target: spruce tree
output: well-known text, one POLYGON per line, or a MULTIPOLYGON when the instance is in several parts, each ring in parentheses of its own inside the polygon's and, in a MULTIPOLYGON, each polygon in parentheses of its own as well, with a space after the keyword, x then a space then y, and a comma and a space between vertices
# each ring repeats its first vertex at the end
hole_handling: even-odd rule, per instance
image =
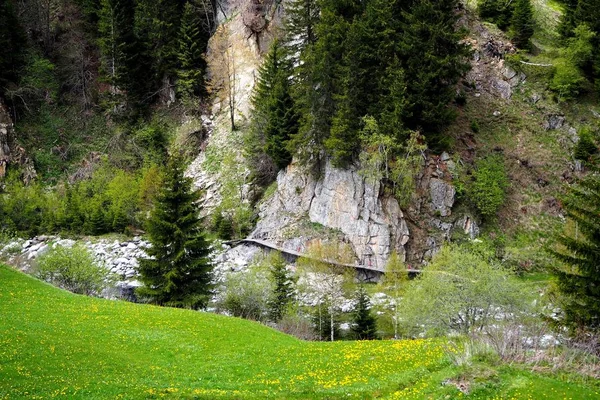
POLYGON ((352 330, 358 340, 372 340, 376 338, 377 331, 376 324, 376 320, 371 311, 371 305, 369 297, 363 285, 360 284, 356 292, 356 305, 353 314, 352 322, 353 320, 352 330))
POLYGON ((530 45, 529 41, 534 32, 533 8, 530 0, 516 0, 514 7, 514 10, 512 18, 513 40, 516 46, 523 49, 527 49, 530 45))
POLYGON ((259 69, 259 75, 252 98, 253 113, 252 134, 252 140, 257 143, 257 148, 265 153, 279 169, 286 167, 293 157, 286 146, 291 136, 298 131, 298 119, 290 91, 289 78, 291 69, 286 59, 283 49, 276 39, 273 44, 263 63, 259 69))
POLYGON ((101 72, 104 79, 110 86, 106 107, 116 109, 123 103, 124 93, 135 87, 136 83, 132 71, 135 65, 135 38, 133 29, 134 23, 134 7, 133 0, 101 0, 100 5, 98 26, 99 36, 99 46, 101 54, 101 72))
POLYGON ((441 130, 454 119, 455 115, 449 104, 454 100, 456 92, 455 86, 469 67, 467 60, 470 51, 467 45, 461 42, 465 34, 456 28, 458 16, 456 10, 458 2, 454 0, 415 0, 410 10, 403 13, 402 32, 398 42, 400 60, 405 74, 404 79, 408 82, 406 94, 408 117, 405 122, 409 129, 418 130, 424 133, 429 144, 433 147, 444 146, 444 139, 441 135, 441 130))
POLYGON ((199 193, 192 190, 192 179, 184 176, 184 166, 181 156, 172 156, 167 165, 162 188, 156 199, 155 206, 147 223, 146 230, 152 246, 147 252, 150 258, 140 259, 139 274, 144 286, 140 288, 138 294, 149 299, 154 303, 161 305, 198 309, 206 306, 211 292, 211 264, 208 258, 209 246, 201 230, 201 223, 195 203, 198 199, 199 193))
POLYGON ((550 251, 558 258, 566 264, 568 268, 555 268, 554 271, 558 279, 558 287, 564 296, 563 308, 564 314, 564 321, 573 331, 581 329, 600 332, 600 171, 596 170, 570 189, 570 194, 564 202, 564 207, 570 220, 574 223, 575 233, 564 233, 556 238, 561 247, 550 251))
POLYGON ((27 39, 24 31, 19 22, 12 3, 10 0, 0 0, 0 96, 3 95, 6 88, 9 84, 16 84, 19 76, 19 72, 25 61, 25 51, 27 44, 27 39))
POLYGON ((320 9, 318 0, 291 0, 286 6, 286 19, 284 23, 286 35, 285 46, 294 60, 298 60, 306 47, 313 45, 317 41, 316 30, 316 26, 319 20, 320 9))
POLYGON ((292 274, 286 267, 286 263, 280 253, 273 253, 274 255, 269 258, 270 266, 270 278, 273 285, 273 290, 268 301, 269 317, 273 322, 279 322, 285 314, 289 305, 293 302, 294 288, 297 279, 292 274))
POLYGON ((179 63, 177 74, 178 78, 177 85, 178 91, 184 96, 201 95, 204 91, 204 85, 203 78, 206 65, 203 55, 207 45, 207 37, 202 34, 200 23, 193 6, 190 2, 187 2, 184 8, 179 35, 179 50, 177 55, 179 63))

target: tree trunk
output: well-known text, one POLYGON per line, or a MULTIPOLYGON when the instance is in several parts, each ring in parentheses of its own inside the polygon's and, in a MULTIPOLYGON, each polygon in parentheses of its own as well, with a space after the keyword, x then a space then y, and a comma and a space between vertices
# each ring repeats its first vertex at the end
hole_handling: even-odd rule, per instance
POLYGON ((334 318, 333 307, 331 307, 329 311, 330 315, 330 329, 331 331, 330 336, 332 343, 334 340, 334 318))
POLYGON ((7 109, 4 105, 0 99, 0 179, 3 179, 6 173, 7 167, 11 159, 11 148, 10 144, 13 130, 13 124, 7 109))

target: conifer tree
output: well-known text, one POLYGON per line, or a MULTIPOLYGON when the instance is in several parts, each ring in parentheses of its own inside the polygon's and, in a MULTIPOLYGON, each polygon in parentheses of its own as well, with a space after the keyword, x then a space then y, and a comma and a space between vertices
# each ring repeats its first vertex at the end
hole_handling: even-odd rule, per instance
POLYGON ((17 83, 19 71, 24 63, 24 51, 26 47, 26 35, 17 18, 12 2, 9 0, 0 0, 0 96, 2 96, 6 87, 11 83, 17 83))
POLYGON ((258 143, 258 149, 265 153, 272 161, 279 170, 288 165, 292 157, 286 146, 291 136, 297 132, 298 126, 298 119, 290 91, 289 78, 291 69, 286 59, 283 49, 277 39, 272 45, 270 50, 259 70, 259 76, 253 93, 252 102, 253 109, 252 140, 258 143))
POLYGON ((190 2, 186 2, 183 13, 179 35, 179 48, 178 55, 179 67, 177 71, 178 80, 177 84, 178 90, 183 96, 199 95, 204 92, 204 85, 203 78, 206 65, 203 55, 204 50, 207 44, 207 37, 202 34, 200 23, 193 6, 190 2))
POLYGON ((301 117, 298 133, 293 136, 288 145, 289 153, 298 154, 301 161, 306 161, 315 156, 322 150, 325 139, 329 136, 332 118, 335 112, 335 95, 339 93, 340 87, 338 80, 340 76, 340 60, 343 56, 343 44, 348 24, 337 10, 338 0, 324 0, 319 2, 320 8, 320 19, 316 26, 316 36, 318 40, 312 45, 306 47, 303 52, 298 74, 300 77, 295 86, 295 96, 301 117))
POLYGON ((455 12, 457 0, 446 1, 440 0, 415 0, 409 12, 403 12, 402 33, 399 39, 399 56, 404 72, 405 81, 410 83, 407 87, 406 93, 408 117, 405 122, 408 128, 422 131, 433 148, 444 144, 444 138, 440 136, 441 129, 454 119, 454 113, 448 106, 455 97, 455 86, 459 79, 469 68, 467 61, 469 50, 467 45, 461 42, 464 34, 455 27, 459 15, 455 12))
POLYGON ((317 0, 291 0, 286 6, 286 12, 285 29, 286 35, 285 46, 294 60, 298 60, 306 48, 314 44, 317 40, 316 31, 316 26, 319 20, 320 7, 317 0))
POLYGON ((101 0, 99 14, 98 28, 99 34, 99 44, 101 55, 101 71, 104 78, 110 86, 108 106, 114 107, 122 103, 123 92, 135 85, 132 73, 132 69, 136 62, 133 55, 135 48, 135 40, 133 28, 134 20, 134 7, 133 0, 101 0))
POLYGON ((563 309, 565 314, 565 323, 574 330, 585 329, 600 332, 600 172, 596 170, 571 188, 569 196, 563 204, 568 216, 575 226, 575 232, 571 234, 564 233, 556 238, 561 247, 550 251, 569 267, 562 269, 555 267, 554 271, 558 279, 558 288, 564 295, 563 309))
POLYGON ((376 320, 371 311, 371 305, 369 297, 363 285, 361 283, 356 292, 356 305, 352 317, 353 324, 351 328, 358 340, 372 340, 376 338, 377 331, 376 324, 376 320))
POLYGON ((514 10, 512 18, 513 40, 516 46, 524 49, 528 48, 530 44, 529 41, 534 32, 533 8, 530 0, 516 0, 514 7, 514 10))
POLYGON ((270 278, 273 285, 273 290, 268 301, 269 317, 273 322, 279 322, 285 314, 288 307, 293 300, 294 291, 294 287, 297 280, 286 267, 286 263, 280 253, 271 253, 275 254, 269 258, 270 266, 270 278))
POLYGON ((162 189, 158 195, 146 228, 152 247, 146 251, 151 258, 140 260, 139 272, 144 286, 139 289, 139 295, 148 298, 153 302, 160 305, 198 309, 206 306, 211 292, 211 273, 212 267, 208 258, 209 248, 201 229, 201 223, 195 203, 200 195, 192 189, 191 178, 184 177, 184 168, 182 158, 178 156, 171 156, 167 166, 162 189))

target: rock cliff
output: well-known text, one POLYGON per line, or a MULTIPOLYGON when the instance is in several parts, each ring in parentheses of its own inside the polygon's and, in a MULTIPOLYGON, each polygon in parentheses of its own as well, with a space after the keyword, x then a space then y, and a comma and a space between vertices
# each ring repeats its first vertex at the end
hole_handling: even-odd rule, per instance
POLYGON ((358 264, 377 269, 383 269, 391 251, 395 249, 404 254, 404 245, 409 241, 409 231, 403 214, 395 198, 382 195, 379 183, 373 184, 368 183, 358 173, 355 168, 337 169, 327 162, 320 178, 294 163, 278 175, 276 192, 260 206, 259 221, 251 237, 276 242, 289 249, 302 252, 309 241, 324 236, 307 229, 301 230, 302 224, 307 221, 334 230, 338 230, 352 247, 356 255, 358 264))

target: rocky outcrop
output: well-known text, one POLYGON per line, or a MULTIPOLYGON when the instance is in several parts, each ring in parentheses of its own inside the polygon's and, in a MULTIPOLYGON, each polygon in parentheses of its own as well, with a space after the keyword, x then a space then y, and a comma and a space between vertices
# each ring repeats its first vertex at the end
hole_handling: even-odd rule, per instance
POLYGON ((0 98, 0 180, 2 180, 6 174, 9 164, 14 164, 22 166, 21 178, 26 185, 38 176, 34 167, 33 162, 30 158, 26 156, 25 150, 21 147, 15 145, 15 134, 13 122, 7 108, 0 98))
POLYGON ((450 184, 440 179, 434 178, 430 180, 429 185, 431 201, 430 206, 433 212, 443 217, 450 216, 456 192, 455 188, 450 184))
POLYGON ((379 183, 371 184, 358 174, 356 168, 338 169, 327 163, 324 167, 322 177, 318 177, 294 163, 278 175, 276 192, 260 206, 260 220, 250 237, 279 243, 284 248, 302 252, 311 240, 328 238, 305 229, 296 229, 297 236, 290 233, 307 221, 333 230, 333 234, 341 234, 343 240, 349 243, 354 251, 357 263, 366 267, 382 270, 391 251, 395 250, 404 255, 404 245, 408 242, 410 233, 402 212, 396 199, 386 196, 381 196, 379 183))

